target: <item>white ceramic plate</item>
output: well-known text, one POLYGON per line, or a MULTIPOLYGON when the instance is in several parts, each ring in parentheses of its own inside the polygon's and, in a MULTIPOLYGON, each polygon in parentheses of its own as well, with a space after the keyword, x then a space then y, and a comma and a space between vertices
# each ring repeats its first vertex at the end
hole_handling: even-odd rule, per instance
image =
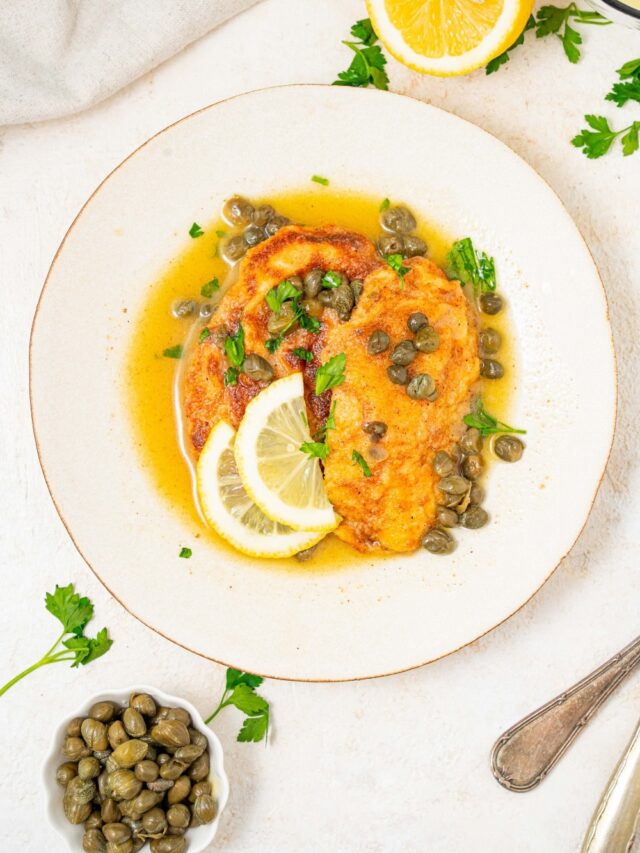
POLYGON ((604 290, 586 245, 557 197, 530 167, 496 139, 459 118, 415 100, 378 91, 306 85, 262 90, 215 104, 171 126, 144 144, 106 179, 74 221, 52 265, 34 322, 31 355, 31 392, 34 426, 42 465, 58 511, 84 558, 114 595, 144 623, 194 652, 253 672, 293 679, 333 680, 369 677, 404 670, 439 658, 476 639, 520 608, 541 586, 573 544, 585 522, 608 457, 615 419, 615 364, 604 290), (212 219, 224 198, 236 192, 250 196, 307 186, 312 173, 330 176, 332 185, 401 198, 454 235, 470 235, 495 257, 517 339, 519 381, 512 421, 528 429, 526 454, 517 465, 494 464, 487 483, 492 523, 476 534, 461 535, 454 555, 443 559, 423 552, 320 573, 290 573, 222 553, 203 535, 187 567, 175 558, 179 543, 192 540, 193 530, 154 490, 134 447, 122 389, 124 358, 148 286, 185 244, 187 223, 212 219))

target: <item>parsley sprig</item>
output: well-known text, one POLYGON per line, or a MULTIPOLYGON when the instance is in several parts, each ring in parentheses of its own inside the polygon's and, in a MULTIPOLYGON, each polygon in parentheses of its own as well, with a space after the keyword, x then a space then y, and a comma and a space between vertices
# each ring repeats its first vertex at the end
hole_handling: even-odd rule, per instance
POLYGON ((326 391, 341 384, 345 381, 346 353, 339 353, 331 358, 324 364, 319 367, 316 373, 315 382, 315 394, 319 396, 326 391))
POLYGON ((404 282, 405 276, 411 269, 403 264, 403 255, 397 253, 385 255, 385 259, 389 265, 397 274, 401 283, 401 287, 404 287, 404 282))
POLYGON ((607 118, 599 115, 584 115, 589 128, 584 128, 571 140, 573 145, 581 149, 587 158, 596 159, 607 153, 616 139, 621 138, 623 156, 628 156, 637 151, 639 146, 640 121, 634 121, 624 128, 617 130, 612 129, 607 118))
POLYGON ((239 323, 236 333, 228 335, 224 342, 225 353, 231 366, 224 372, 224 386, 236 385, 240 371, 245 359, 244 336, 243 326, 239 323))
POLYGON ((271 309, 276 314, 280 312, 285 302, 291 301, 293 308, 292 318, 279 335, 265 341, 265 347, 270 353, 274 353, 281 345, 287 332, 297 323, 302 328, 315 334, 319 332, 321 325, 319 320, 310 316, 300 302, 302 294, 290 281, 284 280, 267 292, 265 300, 271 309))
POLYGON ((615 83, 605 99, 614 102, 619 107, 623 107, 629 100, 633 101, 640 102, 640 58, 626 62, 626 63, 616 70, 621 82, 615 83))
POLYGON ((496 276, 494 259, 484 252, 480 252, 475 249, 471 238, 467 237, 454 243, 448 255, 448 259, 453 277, 457 278, 463 285, 472 284, 476 296, 496 289, 496 276))
POLYGON ((72 667, 83 666, 105 654, 110 648, 113 642, 108 636, 107 628, 103 628, 93 637, 86 636, 84 630, 94 613, 93 605, 89 599, 76 593, 72 583, 64 587, 56 586, 55 591, 45 595, 45 608, 63 625, 63 631, 49 650, 36 662, 10 680, 0 688, 0 697, 19 681, 38 668, 54 663, 71 662, 72 667))
POLYGON ((388 90, 389 79, 385 70, 386 59, 381 49, 376 43, 378 39, 369 18, 357 21, 351 28, 351 34, 355 41, 344 40, 343 44, 350 48, 355 54, 349 67, 337 75, 338 79, 332 85, 359 87, 367 87, 372 84, 377 89, 388 90))
POLYGON ((218 715, 223 708, 232 705, 245 714, 246 717, 236 739, 241 742, 257 742, 265 738, 268 734, 270 708, 268 702, 262 697, 256 693, 256 688, 263 684, 263 678, 259 676, 229 668, 226 674, 225 689, 218 705, 213 712, 205 721, 207 725, 218 715))
POLYGON ((311 456, 320 458, 324 462, 330 450, 327 438, 328 431, 336 429, 335 417, 336 401, 333 400, 329 415, 323 426, 313 436, 314 440, 310 442, 303 442, 299 449, 311 456))
POLYGON ((475 404, 472 412, 464 416, 463 421, 467 426, 478 429, 482 436, 486 437, 493 434, 503 434, 507 433, 514 434, 526 434, 527 430, 518 429, 500 421, 486 411, 482 399, 479 397, 475 404))

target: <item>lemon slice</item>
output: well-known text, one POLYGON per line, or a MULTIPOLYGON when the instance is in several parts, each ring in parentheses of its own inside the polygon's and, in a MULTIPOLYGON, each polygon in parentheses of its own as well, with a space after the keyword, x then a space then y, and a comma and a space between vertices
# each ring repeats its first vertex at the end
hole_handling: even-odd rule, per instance
POLYGON ((413 69, 425 73, 444 76, 465 74, 483 65, 510 47, 524 29, 533 6, 532 0, 367 0, 367 8, 376 33, 390 53, 401 62, 413 69))
POLYGON ((219 422, 212 430, 198 460, 196 475, 197 494, 204 516, 211 527, 238 550, 250 556, 273 558, 290 556, 315 544, 323 538, 323 533, 294 531, 266 517, 249 497, 244 489, 236 467, 233 448, 234 430, 226 422, 219 422))
POLYGON ((308 427, 304 400, 302 374, 294 373, 269 385, 248 404, 236 436, 234 451, 239 473, 246 491, 261 510, 273 520, 297 530, 329 532, 340 522, 326 496, 319 459, 301 451, 302 442, 311 441, 308 427))

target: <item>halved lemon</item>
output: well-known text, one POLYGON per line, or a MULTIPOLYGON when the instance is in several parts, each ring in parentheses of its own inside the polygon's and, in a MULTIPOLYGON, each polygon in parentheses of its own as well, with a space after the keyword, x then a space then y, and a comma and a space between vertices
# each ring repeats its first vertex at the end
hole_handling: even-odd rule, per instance
POLYGON ((533 0, 367 0, 367 7, 375 31, 389 52, 397 59, 414 70, 435 75, 446 76, 465 74, 483 65, 510 47, 524 29, 533 6, 533 0))
POLYGON ((302 443, 311 441, 305 408, 302 374, 294 373, 272 383, 249 403, 237 432, 234 448, 235 457, 241 479, 249 496, 268 517, 295 530, 328 532, 338 525, 339 519, 326 495, 319 459, 300 450, 302 443))
POLYGON ((212 430, 198 460, 196 475, 197 493, 204 516, 211 527, 238 550, 250 556, 273 558, 290 556, 315 544, 323 538, 324 533, 294 531, 266 517, 246 493, 236 467, 233 446, 235 433, 232 427, 224 422, 219 422, 212 430))

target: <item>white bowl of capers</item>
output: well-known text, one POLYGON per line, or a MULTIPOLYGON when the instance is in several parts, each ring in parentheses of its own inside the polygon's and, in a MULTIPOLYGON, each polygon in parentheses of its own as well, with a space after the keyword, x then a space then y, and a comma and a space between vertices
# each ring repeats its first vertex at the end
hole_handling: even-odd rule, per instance
POLYGON ((43 769, 49 821, 71 850, 89 853, 132 853, 144 849, 154 853, 198 853, 206 848, 215 837, 220 817, 228 799, 229 785, 223 764, 223 749, 218 739, 191 703, 148 685, 136 685, 123 689, 109 689, 90 697, 75 714, 65 719, 57 728, 43 769))

